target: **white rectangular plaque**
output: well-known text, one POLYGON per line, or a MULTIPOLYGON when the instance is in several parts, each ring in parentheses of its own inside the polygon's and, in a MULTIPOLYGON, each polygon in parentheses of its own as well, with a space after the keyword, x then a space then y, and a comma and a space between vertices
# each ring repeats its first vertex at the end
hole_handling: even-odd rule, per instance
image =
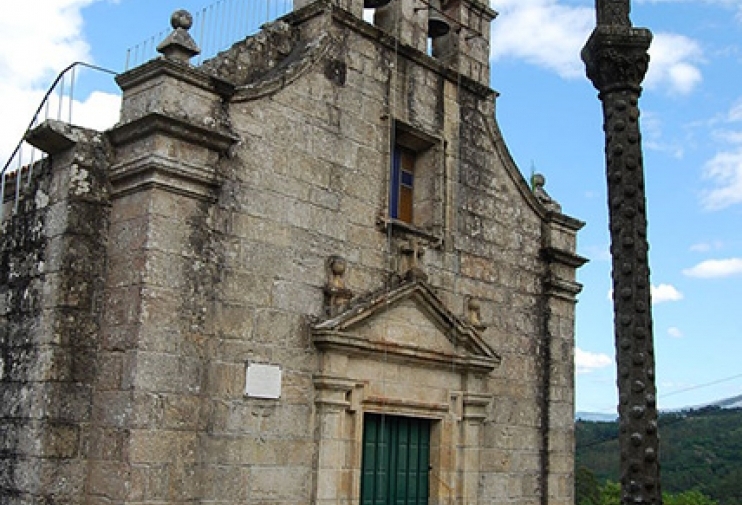
POLYGON ((276 399, 280 398, 281 392, 281 388, 282 372, 280 366, 269 365, 253 363, 248 363, 246 371, 246 383, 245 392, 246 396, 259 398, 276 399))

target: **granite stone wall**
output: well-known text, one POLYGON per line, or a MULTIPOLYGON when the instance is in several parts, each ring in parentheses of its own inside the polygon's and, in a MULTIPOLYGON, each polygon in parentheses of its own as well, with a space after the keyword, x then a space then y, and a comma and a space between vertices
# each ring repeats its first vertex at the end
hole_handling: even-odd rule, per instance
POLYGON ((13 201, 7 202, 0 253, 2 311, 0 316, 0 502, 11 504, 51 503, 60 504, 84 503, 86 460, 91 447, 90 436, 93 390, 100 364, 98 352, 108 218, 108 188, 106 174, 110 154, 105 137, 99 133, 52 122, 42 126, 35 132, 49 139, 66 139, 70 143, 62 150, 33 166, 32 184, 22 190, 15 213, 13 201))
POLYGON ((362 0, 299 2, 298 9, 197 68, 188 62, 193 46, 183 24, 160 46, 164 56, 118 77, 123 93, 121 122, 104 134, 67 130, 60 124, 38 132, 38 143, 55 153, 22 204, 22 211, 4 224, 1 271, 9 281, 2 291, 2 429, 0 497, 26 504, 44 495, 51 503, 128 504, 356 504, 359 498, 364 413, 422 417, 431 422, 431 505, 494 503, 567 505, 572 502, 574 301, 579 290, 574 271, 585 261, 575 254, 575 236, 582 224, 532 192, 509 155, 494 117, 495 94, 489 87, 488 26, 495 14, 477 0, 447 1, 446 12, 461 26, 428 49, 413 36, 397 38, 394 27, 419 26, 418 9, 402 10, 398 26, 380 12, 375 26, 362 20, 362 0), (389 207, 390 164, 395 143, 416 152, 415 220, 409 224, 392 218, 389 207), (278 395, 247 394, 249 365, 270 369, 278 395))

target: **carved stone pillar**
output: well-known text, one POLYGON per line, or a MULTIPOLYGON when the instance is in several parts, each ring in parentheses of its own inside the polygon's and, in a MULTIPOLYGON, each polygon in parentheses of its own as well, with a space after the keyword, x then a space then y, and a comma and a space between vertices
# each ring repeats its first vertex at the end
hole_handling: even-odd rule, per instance
POLYGON ((314 378, 316 397, 318 439, 317 470, 318 474, 315 491, 315 503, 319 505, 357 502, 360 473, 353 468, 360 464, 358 451, 356 451, 354 435, 361 432, 362 415, 356 416, 359 392, 355 381, 341 377, 319 375, 314 378))
POLYGON ((613 265, 614 320, 618 371, 622 504, 662 503, 659 477, 657 415, 645 197, 638 100, 649 60, 647 52, 652 36, 650 30, 632 27, 628 17, 629 0, 597 0, 598 24, 582 52, 588 76, 598 90, 604 113, 610 230, 613 265))

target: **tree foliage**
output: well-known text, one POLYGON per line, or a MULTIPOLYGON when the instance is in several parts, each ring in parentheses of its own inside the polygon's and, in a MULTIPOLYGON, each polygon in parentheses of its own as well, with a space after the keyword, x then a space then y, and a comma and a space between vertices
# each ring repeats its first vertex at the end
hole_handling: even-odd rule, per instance
MULTIPOLYGON (((621 505, 621 489, 619 483, 609 480, 601 485, 589 469, 582 467, 577 470, 575 483, 576 489, 576 498, 575 502, 579 505, 621 505)), ((718 501, 714 500, 697 490, 691 490, 673 494, 663 491, 663 505, 719 505, 718 501)))
MULTIPOLYGON (((663 496, 667 505, 742 505, 742 409, 723 409, 713 407, 661 415, 659 420, 661 477, 663 491, 669 494, 663 496)), ((615 505, 605 501, 615 490, 606 486, 619 480, 618 433, 618 422, 578 421, 576 425, 577 450, 576 457, 576 481, 577 505, 615 505), (592 477, 596 482, 602 502, 594 502, 595 486, 585 472, 592 473, 592 477), (580 497, 588 501, 582 504, 580 497)), ((620 489, 616 498, 620 501, 620 489)))

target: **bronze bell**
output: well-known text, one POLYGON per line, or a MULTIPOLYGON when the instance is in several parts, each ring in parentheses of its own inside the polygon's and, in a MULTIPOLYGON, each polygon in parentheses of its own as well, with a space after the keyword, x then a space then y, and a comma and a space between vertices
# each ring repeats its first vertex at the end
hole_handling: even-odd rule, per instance
POLYGON ((390 3, 391 0, 364 0, 364 8, 377 8, 382 7, 390 3))
POLYGON ((428 0, 429 5, 428 14, 429 14, 428 21, 428 36, 431 38, 436 38, 447 34, 450 30, 450 25, 442 12, 441 0, 428 0))

